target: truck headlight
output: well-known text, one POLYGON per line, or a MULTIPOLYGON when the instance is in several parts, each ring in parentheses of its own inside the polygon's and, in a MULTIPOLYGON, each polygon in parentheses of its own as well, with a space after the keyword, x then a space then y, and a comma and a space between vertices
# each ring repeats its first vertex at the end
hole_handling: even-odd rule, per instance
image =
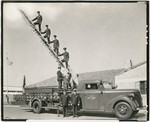
POLYGON ((133 93, 126 95, 131 98, 132 99, 133 99, 135 95, 133 93))

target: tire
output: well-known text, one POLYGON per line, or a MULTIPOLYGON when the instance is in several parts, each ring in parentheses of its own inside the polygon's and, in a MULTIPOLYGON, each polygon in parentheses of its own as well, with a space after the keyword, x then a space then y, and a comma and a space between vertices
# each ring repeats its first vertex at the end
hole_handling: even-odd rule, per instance
POLYGON ((117 106, 116 104, 114 111, 115 109, 115 114, 118 118, 120 120, 125 120, 131 117, 131 116, 133 112, 132 108, 131 107, 128 103, 124 102, 119 102, 118 104, 117 102, 117 106))
POLYGON ((140 110, 135 110, 134 112, 133 110, 132 116, 136 115, 139 111, 140 110))
POLYGON ((38 115, 41 111, 42 110, 42 106, 40 102, 39 101, 35 101, 33 104, 33 109, 34 113, 38 113, 38 115))

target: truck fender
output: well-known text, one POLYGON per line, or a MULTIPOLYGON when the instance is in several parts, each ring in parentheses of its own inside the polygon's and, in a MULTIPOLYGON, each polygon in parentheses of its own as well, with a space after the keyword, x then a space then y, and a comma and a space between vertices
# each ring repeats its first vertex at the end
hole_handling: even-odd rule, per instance
POLYGON ((31 107, 33 107, 33 103, 36 101, 39 101, 42 106, 42 103, 40 99, 38 98, 34 98, 31 102, 31 107))
POLYGON ((136 108, 136 105, 133 100, 132 100, 126 96, 120 96, 116 98, 109 102, 106 106, 106 107, 105 111, 108 112, 113 112, 115 105, 120 102, 126 102, 130 105, 133 110, 137 109, 136 108))

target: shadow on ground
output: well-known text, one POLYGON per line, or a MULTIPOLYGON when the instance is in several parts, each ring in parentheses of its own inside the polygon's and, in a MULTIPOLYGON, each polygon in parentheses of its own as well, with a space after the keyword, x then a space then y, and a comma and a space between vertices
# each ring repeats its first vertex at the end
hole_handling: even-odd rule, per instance
MULTIPOLYGON (((89 116, 93 117, 91 116, 96 117, 103 117, 111 119, 111 118, 114 119, 117 117, 112 113, 108 113, 100 112, 99 113, 93 112, 80 112, 78 113, 79 117, 78 118, 82 117, 83 116, 89 116)), ((129 120, 138 120, 140 118, 145 118, 146 114, 147 113, 139 113, 133 116, 131 116, 129 120)), ((46 109, 45 110, 41 110, 43 111, 39 114, 47 114, 45 113, 54 114, 58 114, 57 111, 58 110, 54 110, 46 109)), ((33 110, 31 109, 21 109, 27 112, 32 112, 33 114, 33 110)), ((68 112, 69 117, 70 116, 72 116, 72 112, 70 109, 68 112)), ((62 111, 59 111, 60 116, 62 113, 62 111)))
MULTIPOLYGON (((89 113, 85 112, 80 112, 78 113, 79 117, 84 116, 90 116, 99 117, 103 117, 116 118, 114 114, 112 113, 106 113, 102 112, 104 113, 100 112, 99 113, 91 112, 87 112, 89 113)), ((58 114, 57 111, 58 110, 54 110, 46 109, 47 110, 42 110, 42 112, 40 114, 48 113, 53 114, 58 114)), ((27 112, 33 112, 33 110, 31 109, 21 109, 27 112)), ((69 116, 72 116, 72 111, 69 110, 68 113, 69 116)), ((62 114, 62 111, 59 111, 59 114, 62 114)))

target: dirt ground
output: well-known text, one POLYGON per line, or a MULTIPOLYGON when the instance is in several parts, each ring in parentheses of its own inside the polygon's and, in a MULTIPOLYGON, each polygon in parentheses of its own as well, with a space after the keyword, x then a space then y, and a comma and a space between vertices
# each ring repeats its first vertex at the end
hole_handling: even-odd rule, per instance
MULTIPOLYGON (((3 111, 4 117, 4 119, 27 119, 32 120, 34 119, 39 120, 43 119, 42 120, 54 119, 59 120, 65 119, 66 120, 70 119, 77 120, 117 120, 117 116, 116 118, 115 115, 111 114, 101 113, 85 113, 81 112, 79 113, 79 117, 75 118, 73 118, 71 112, 70 115, 71 116, 63 118, 62 114, 61 113, 59 118, 56 111, 54 111, 47 109, 41 113, 39 114, 34 114, 32 110, 32 109, 27 108, 14 105, 4 105, 3 111)), ((146 118, 147 112, 145 107, 144 109, 140 110, 139 113, 134 116, 129 119, 131 120, 146 120, 146 118)))

